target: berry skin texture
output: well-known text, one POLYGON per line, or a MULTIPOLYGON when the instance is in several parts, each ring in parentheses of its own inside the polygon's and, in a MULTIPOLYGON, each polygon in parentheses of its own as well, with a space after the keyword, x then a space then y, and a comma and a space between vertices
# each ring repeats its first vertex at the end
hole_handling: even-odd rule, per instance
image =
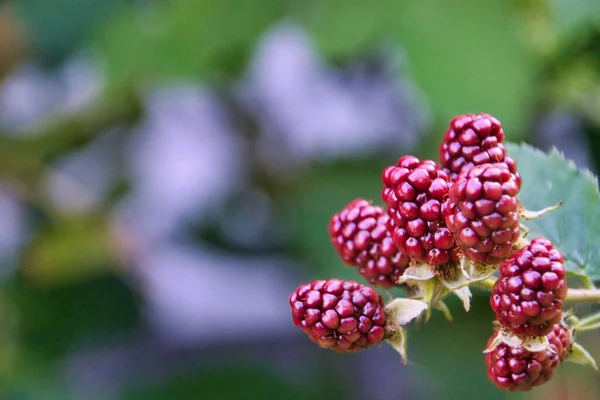
POLYGON ((319 280, 299 286, 289 297, 289 302, 292 312, 293 323, 300 328, 315 342, 322 348, 333 350, 340 353, 358 351, 379 343, 385 338, 385 331, 384 326, 386 319, 383 298, 373 289, 353 281, 331 279, 329 280, 319 280))
POLYGON ((519 203, 517 197, 521 185, 520 177, 514 174, 502 163, 495 164, 483 164, 461 172, 449 189, 449 200, 444 203, 442 209, 446 225, 454 235, 457 244, 463 251, 465 257, 476 262, 486 264, 495 264, 506 258, 511 250, 514 243, 520 236, 519 221, 519 203))
POLYGON ((435 162, 430 160, 421 161, 416 157, 408 155, 400 158, 395 166, 389 166, 383 171, 382 178, 384 185, 381 197, 388 207, 387 211, 390 218, 386 225, 394 242, 399 250, 413 259, 427 262, 434 265, 446 264, 450 259, 450 253, 456 247, 453 236, 444 223, 441 212, 441 205, 447 196, 449 188, 449 180, 447 174, 439 168, 435 162))
POLYGON ((505 135, 500 122, 490 114, 467 114, 457 116, 451 120, 449 127, 444 136, 439 149, 440 163, 444 170, 453 182, 460 172, 471 169, 475 166, 490 163, 506 163, 512 173, 516 173, 516 163, 511 158, 506 156, 506 150, 503 144, 505 135))
POLYGON ((339 255, 347 265, 358 267, 360 275, 372 284, 387 289, 393 287, 408 266, 410 259, 396 248, 386 228, 386 223, 389 218, 381 207, 371 205, 367 200, 358 199, 351 202, 340 212, 333 215, 329 225, 329 233, 333 244, 339 255))
MULTIPOLYGON (((562 325, 556 324, 547 336, 553 352, 546 350, 535 352, 531 352, 523 348, 513 348, 504 343, 500 344, 490 352, 486 354, 485 361, 487 366, 488 376, 493 383, 501 389, 509 391, 528 391, 550 380, 558 367, 567 357, 573 341, 571 334, 562 325)), ((490 345, 498 333, 496 331, 487 344, 490 345)))
POLYGON ((498 322, 516 335, 531 336, 542 336, 551 332, 554 325, 560 321, 562 316, 562 306, 567 294, 566 272, 563 263, 563 257, 559 250, 555 249, 549 240, 542 238, 535 238, 529 245, 514 253, 509 259, 502 263, 499 269, 500 277, 494 285, 490 299, 490 304, 496 315, 498 322))

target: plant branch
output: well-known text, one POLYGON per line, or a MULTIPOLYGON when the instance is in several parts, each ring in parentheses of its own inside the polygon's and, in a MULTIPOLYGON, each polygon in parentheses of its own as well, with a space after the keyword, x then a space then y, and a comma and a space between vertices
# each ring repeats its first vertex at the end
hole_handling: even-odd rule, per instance
POLYGON ((600 289, 569 289, 567 296, 565 300, 568 302, 600 302, 600 289))
POLYGON ((587 331, 596 329, 600 329, 600 312, 591 315, 578 321, 576 328, 579 331, 587 331))

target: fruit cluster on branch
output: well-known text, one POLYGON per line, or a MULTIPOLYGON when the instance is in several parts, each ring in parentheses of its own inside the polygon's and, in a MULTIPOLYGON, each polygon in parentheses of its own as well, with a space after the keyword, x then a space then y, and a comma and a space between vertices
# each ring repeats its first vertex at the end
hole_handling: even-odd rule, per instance
POLYGON ((384 168, 382 175, 383 188, 381 194, 385 209, 363 199, 353 200, 330 219, 329 232, 333 246, 345 264, 356 269, 370 285, 384 289, 399 287, 406 289, 407 297, 395 299, 386 305, 374 289, 353 281, 321 280, 299 286, 289 298, 294 323, 321 347, 340 352, 355 352, 386 340, 406 359, 406 342, 403 327, 415 318, 428 319, 432 309, 439 309, 450 320, 451 315, 443 300, 450 294, 458 295, 468 312, 470 305, 470 284, 486 284, 499 275, 493 284, 490 304, 496 316, 495 329, 484 351, 489 379, 504 391, 529 390, 549 380, 564 360, 594 363, 588 353, 573 340, 577 319, 562 312, 568 293, 564 256, 547 238, 525 239, 527 231, 520 220, 540 216, 554 208, 535 213, 524 209, 517 197, 523 183, 516 162, 508 156, 503 143, 505 136, 500 121, 488 114, 467 114, 453 118, 439 148, 439 163, 409 155, 401 156, 395 164, 384 168))

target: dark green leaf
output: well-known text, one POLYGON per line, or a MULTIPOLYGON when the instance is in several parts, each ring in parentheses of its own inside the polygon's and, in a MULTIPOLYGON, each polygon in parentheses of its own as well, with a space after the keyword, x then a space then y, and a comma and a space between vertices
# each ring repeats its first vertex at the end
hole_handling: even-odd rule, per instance
POLYGON ((92 35, 97 24, 105 20, 120 3, 125 3, 125 0, 79 0, 75 1, 69 0, 17 0, 15 4, 19 18, 23 21, 36 50, 43 60, 51 64, 59 62, 80 46, 92 35))
POLYGON ((557 210, 536 220, 524 222, 531 231, 529 238, 544 236, 552 241, 562 252, 565 258, 567 268, 570 272, 596 280, 600 280, 600 195, 596 177, 586 170, 579 170, 572 161, 567 160, 556 150, 546 154, 528 145, 507 144, 509 155, 516 160, 523 182, 519 197, 522 204, 529 210, 541 209, 564 201, 563 205, 557 210))
POLYGON ((16 336, 19 340, 17 344, 38 360, 51 361, 65 354, 74 347, 83 345, 96 346, 108 339, 132 330, 139 322, 138 305, 139 299, 121 279, 113 275, 76 285, 55 287, 50 288, 37 286, 22 278, 12 283, 10 292, 6 299, 11 303, 19 317, 19 324, 16 336))

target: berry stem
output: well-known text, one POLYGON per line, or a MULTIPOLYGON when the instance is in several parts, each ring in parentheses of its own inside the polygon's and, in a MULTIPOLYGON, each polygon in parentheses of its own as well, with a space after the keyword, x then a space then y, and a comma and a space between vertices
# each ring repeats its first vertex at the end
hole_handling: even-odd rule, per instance
POLYGON ((591 315, 578 321, 578 322, 575 328, 579 331, 588 331, 596 329, 600 329, 600 312, 591 315))
POLYGON ((565 300, 568 302, 600 302, 600 289, 569 289, 567 296, 565 300))
POLYGON ((475 283, 479 286, 479 287, 490 290, 492 290, 493 287, 497 279, 497 278, 493 276, 488 278, 487 278, 484 280, 475 283))

